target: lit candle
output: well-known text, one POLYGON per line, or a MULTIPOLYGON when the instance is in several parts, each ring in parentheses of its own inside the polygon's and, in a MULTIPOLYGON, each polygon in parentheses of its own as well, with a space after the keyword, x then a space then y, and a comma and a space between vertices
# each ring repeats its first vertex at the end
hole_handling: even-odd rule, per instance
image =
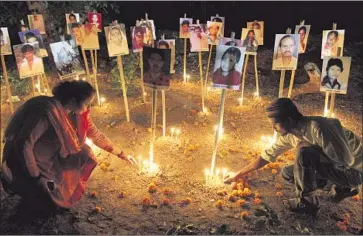
POLYGON ((254 94, 255 97, 259 97, 259 93, 256 91, 254 94))
POLYGON ((100 100, 101 107, 105 102, 106 101, 105 97, 101 97, 100 100))
POLYGON ((223 179, 225 179, 227 174, 227 169, 225 168, 224 167, 222 171, 223 175, 223 179))
POLYGON ((171 139, 173 137, 175 130, 174 126, 172 129, 171 127, 171 139))
POLYGON ((86 81, 86 78, 83 78, 83 81, 86 81))
POLYGON ((216 169, 216 179, 220 178, 219 177, 220 171, 220 169, 216 169))
POLYGON ((142 94, 145 96, 147 96, 147 93, 145 92, 142 94))
POLYGON ((243 100, 240 96, 240 98, 238 98, 239 105, 242 105, 243 100))
POLYGON ((209 173, 209 169, 205 169, 204 174, 205 172, 205 181, 207 185, 208 183, 209 177, 210 171, 209 173))
POLYGON ((176 137, 177 139, 181 131, 179 130, 181 129, 176 129, 175 133, 176 131, 176 137))

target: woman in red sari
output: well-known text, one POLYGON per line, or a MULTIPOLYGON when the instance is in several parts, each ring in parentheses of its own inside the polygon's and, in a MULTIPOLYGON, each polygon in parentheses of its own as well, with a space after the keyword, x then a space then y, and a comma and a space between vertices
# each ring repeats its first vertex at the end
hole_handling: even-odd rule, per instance
POLYGON ((2 175, 1 181, 5 190, 12 194, 19 194, 26 205, 34 206, 38 200, 43 205, 45 199, 54 205, 63 208, 70 208, 79 201, 85 190, 85 184, 97 163, 96 158, 89 146, 85 144, 86 137, 92 139, 93 143, 102 149, 132 163, 119 148, 115 147, 113 143, 98 130, 89 116, 89 107, 95 95, 95 90, 90 84, 84 81, 67 81, 59 84, 52 90, 53 97, 42 96, 34 97, 23 104, 12 117, 5 131, 5 144, 3 152, 2 175))

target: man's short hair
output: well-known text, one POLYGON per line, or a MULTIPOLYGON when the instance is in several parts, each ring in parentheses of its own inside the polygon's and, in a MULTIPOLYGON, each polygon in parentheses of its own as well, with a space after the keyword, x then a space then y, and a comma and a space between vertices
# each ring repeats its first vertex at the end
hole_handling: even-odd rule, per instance
POLYGON ((257 29, 260 29, 261 27, 259 23, 257 22, 253 22, 251 25, 251 27, 257 26, 257 29))
POLYGON ((328 37, 333 34, 334 34, 336 38, 337 38, 339 34, 338 31, 332 30, 334 31, 330 31, 327 36, 328 37))
POLYGON ((133 31, 134 35, 138 34, 139 33, 144 34, 145 32, 144 28, 140 26, 135 26, 137 27, 134 27, 133 31))
POLYGON ((219 22, 223 23, 223 20, 221 18, 217 17, 216 17, 211 20, 214 22, 219 22))
POLYGON ((68 18, 73 17, 76 19, 76 16, 72 13, 70 14, 69 14, 68 18))
POLYGON ((34 52, 34 47, 33 46, 29 44, 25 44, 21 49, 21 51, 23 54, 27 52, 34 52))
POLYGON ((169 43, 166 41, 159 41, 158 43, 158 47, 163 46, 165 46, 168 50, 169 48, 169 43))
POLYGON ((299 111, 298 109, 291 99, 287 98, 279 98, 273 102, 266 107, 267 116, 270 118, 274 119, 277 123, 285 121, 289 118, 290 118, 296 121, 300 120, 304 117, 303 116, 299 111))
POLYGON ((188 25, 189 27, 190 23, 188 20, 183 20, 181 24, 183 26, 184 25, 188 25))
POLYGON ((80 24, 78 23, 71 23, 71 29, 78 28, 80 28, 80 24))
POLYGON ((148 52, 148 60, 152 54, 157 54, 161 56, 163 62, 164 60, 165 62, 165 56, 163 52, 162 50, 161 52, 162 49, 148 47, 144 47, 144 50, 148 52))
POLYGON ((291 38, 293 41, 295 46, 296 44, 295 39, 291 34, 290 36, 289 34, 284 36, 280 39, 279 46, 280 47, 281 47, 282 41, 288 38, 291 38))
POLYGON ((328 71, 330 67, 335 65, 336 66, 340 68, 342 73, 344 69, 343 67, 343 63, 341 59, 337 58, 330 58, 327 64, 326 71, 328 71))
POLYGON ((241 56, 241 51, 236 47, 229 47, 223 54, 221 59, 222 61, 224 57, 228 54, 229 54, 233 55, 236 59, 236 64, 238 64, 240 60, 241 56))

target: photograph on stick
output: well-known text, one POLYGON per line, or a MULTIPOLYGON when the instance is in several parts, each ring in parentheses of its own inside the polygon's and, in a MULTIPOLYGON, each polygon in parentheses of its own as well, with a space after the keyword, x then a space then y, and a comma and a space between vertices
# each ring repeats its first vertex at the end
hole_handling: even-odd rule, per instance
POLYGON ((48 55, 47 51, 45 48, 45 46, 41 35, 39 31, 34 29, 32 30, 25 31, 23 32, 18 32, 19 37, 21 42, 24 43, 33 43, 37 42, 38 43, 41 57, 47 57, 48 55))
POLYGON ((141 52, 143 49, 143 45, 144 39, 146 32, 146 27, 138 26, 132 26, 134 27, 130 27, 131 36, 132 40, 132 46, 133 52, 141 52))
POLYGON ((175 40, 173 39, 166 39, 164 40, 159 40, 158 43, 158 48, 163 49, 169 49, 171 50, 170 63, 170 72, 171 74, 175 73, 175 40))
POLYGON ((327 91, 342 94, 346 94, 348 85, 350 69, 351 61, 351 57, 324 57, 323 62, 321 78, 321 82, 320 91, 327 91))
POLYGON ((28 15, 29 28, 39 30, 40 34, 45 34, 45 26, 43 16, 44 15, 38 14, 34 15, 28 15))
POLYGON ((321 59, 328 56, 335 57, 341 57, 343 54, 344 39, 345 35, 345 30, 324 30, 323 33, 322 40, 322 44, 321 59))
POLYGON ((246 28, 242 28, 241 38, 243 47, 246 47, 246 53, 252 52, 256 52, 258 48, 258 42, 256 38, 256 32, 260 30, 255 30, 246 28))
POLYGON ((20 79, 21 78, 25 78, 30 77, 44 73, 44 70, 43 61, 40 55, 39 46, 37 42, 35 43, 29 43, 18 45, 14 45, 13 48, 14 52, 14 56, 15 56, 20 79))
POLYGON ((217 50, 214 67, 213 74, 213 87, 218 88, 235 90, 239 90, 241 83, 241 77, 243 65, 245 54, 245 47, 239 47, 222 45, 218 45, 216 50, 217 50))
POLYGON ((310 31, 310 25, 296 25, 295 32, 295 34, 299 34, 299 53, 303 53, 307 50, 306 49, 308 38, 310 31))
POLYGON ((208 36, 206 32, 206 25, 204 24, 194 24, 190 26, 191 30, 191 36, 190 40, 191 46, 191 52, 208 51, 209 51, 208 36))
POLYGON ((222 23, 221 34, 222 37, 224 37, 225 27, 225 17, 217 16, 211 16, 211 21, 213 22, 217 22, 222 23))
POLYGON ((140 22, 140 26, 143 27, 145 27, 145 34, 143 40, 144 45, 147 46, 154 47, 154 41, 156 40, 155 29, 154 21, 152 20, 144 20, 140 22))
POLYGON ((256 37, 257 42, 258 40, 259 45, 263 45, 264 43, 264 21, 254 21, 250 22, 247 22, 247 28, 250 29, 257 30, 259 31, 255 31, 256 37))
POLYGON ((144 73, 143 80, 145 86, 155 89, 168 89, 170 86, 170 78, 171 80, 170 71, 170 59, 171 49, 165 49, 153 48, 145 46, 143 48, 143 69, 144 73))
POLYGON ((208 20, 207 25, 208 43, 214 45, 218 45, 219 39, 224 36, 222 36, 222 24, 221 22, 217 22, 209 21, 208 20))
POLYGON ((84 74, 85 72, 81 64, 81 59, 80 54, 77 47, 74 47, 75 43, 73 39, 69 40, 68 40, 50 44, 51 49, 54 60, 57 70, 58 74, 62 77, 67 76, 84 74))
POLYGON ((105 32, 108 51, 110 57, 121 55, 125 55, 129 54, 129 52, 126 34, 125 29, 125 25, 123 24, 118 24, 111 26, 105 27, 105 32))
POLYGON ((80 17, 78 13, 69 13, 65 14, 66 16, 67 33, 69 36, 71 33, 71 29, 70 27, 72 23, 80 23, 80 17))
POLYGON ((88 12, 88 23, 93 27, 96 32, 101 32, 102 30, 102 17, 101 13, 92 12, 88 12))
POLYGON ((1 27, 0 30, 0 54, 3 55, 10 55, 12 54, 10 38, 9 36, 8 29, 5 27, 1 27))
POLYGON ((193 24, 193 19, 191 18, 180 18, 179 23, 180 23, 179 38, 190 38, 191 35, 190 26, 191 25, 193 24))
POLYGON ((79 23, 70 23, 70 26, 71 34, 75 41, 78 46, 81 46, 83 44, 85 35, 84 25, 79 23))
POLYGON ((275 39, 275 45, 274 49, 272 69, 275 70, 296 70, 297 66, 298 56, 298 49, 299 35, 297 34, 276 34, 275 39))
POLYGON ((85 25, 84 26, 84 39, 82 44, 81 45, 84 50, 92 50, 99 49, 98 29, 99 28, 95 28, 95 26, 89 23, 85 25))

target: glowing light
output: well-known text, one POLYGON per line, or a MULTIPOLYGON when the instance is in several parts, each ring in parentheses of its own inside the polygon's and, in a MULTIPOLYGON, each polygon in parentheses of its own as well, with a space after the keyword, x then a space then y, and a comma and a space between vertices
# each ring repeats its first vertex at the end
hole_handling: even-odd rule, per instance
POLYGON ((100 100, 101 103, 104 103, 106 101, 105 97, 101 97, 100 100))
POLYGON ((145 96, 147 96, 147 93, 145 92, 142 94, 145 96))
POLYGON ((178 136, 181 132, 181 130, 180 129, 176 129, 175 133, 176 131, 176 136, 178 136))
MULTIPOLYGON (((224 133, 224 128, 220 128, 219 131, 219 135, 220 139, 221 139, 224 133)), ((218 127, 216 124, 214 127, 214 131, 216 132, 218 127)))
POLYGON ((243 98, 241 97, 239 98, 238 99, 239 105, 242 106, 243 102, 243 98))
POLYGON ((86 81, 86 78, 81 79, 84 81, 86 81))
POLYGON ((86 138, 85 142, 88 146, 92 147, 94 145, 92 140, 88 138, 86 138))
POLYGON ((171 129, 171 136, 172 138, 175 132, 175 128, 173 126, 171 129))
POLYGON ((222 177, 223 177, 224 180, 225 178, 227 173, 227 169, 225 168, 224 167, 222 171, 223 175, 222 177))

